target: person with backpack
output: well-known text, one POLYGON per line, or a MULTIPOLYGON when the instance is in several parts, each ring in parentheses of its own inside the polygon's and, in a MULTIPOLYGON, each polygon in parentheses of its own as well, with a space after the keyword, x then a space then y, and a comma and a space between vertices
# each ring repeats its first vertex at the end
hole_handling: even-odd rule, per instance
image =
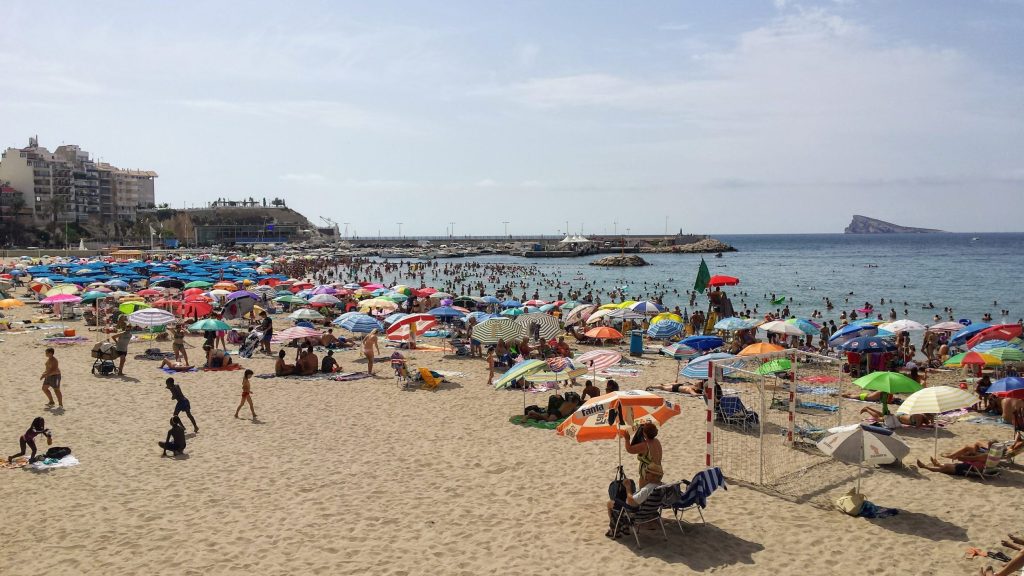
POLYGON ((158 446, 162 449, 162 456, 166 456, 169 450, 175 455, 181 455, 186 447, 185 430, 184 426, 179 417, 175 415, 170 418, 170 429, 167 434, 166 440, 162 442, 158 442, 158 446))
POLYGON ((37 458, 37 447, 34 440, 36 436, 41 434, 46 436, 48 446, 52 444, 52 435, 50 430, 45 427, 45 421, 43 417, 35 417, 27 431, 19 438, 20 452, 8 458, 8 463, 12 462, 17 458, 24 456, 27 448, 31 448, 31 454, 29 458, 29 463, 35 462, 37 458))
POLYGON ((190 411, 190 402, 184 395, 180 387, 176 385, 173 378, 167 378, 165 382, 165 386, 171 393, 172 398, 176 403, 173 415, 177 417, 180 412, 184 412, 191 422, 194 428, 194 432, 198 434, 198 427, 196 422, 190 411))

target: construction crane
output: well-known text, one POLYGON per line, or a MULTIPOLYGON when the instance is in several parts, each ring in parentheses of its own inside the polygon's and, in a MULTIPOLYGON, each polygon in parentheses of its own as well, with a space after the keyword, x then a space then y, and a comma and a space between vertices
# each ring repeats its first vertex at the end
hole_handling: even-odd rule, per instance
POLYGON ((331 219, 321 216, 318 217, 329 226, 327 227, 333 228, 335 238, 340 238, 340 230, 337 222, 336 222, 331 219))

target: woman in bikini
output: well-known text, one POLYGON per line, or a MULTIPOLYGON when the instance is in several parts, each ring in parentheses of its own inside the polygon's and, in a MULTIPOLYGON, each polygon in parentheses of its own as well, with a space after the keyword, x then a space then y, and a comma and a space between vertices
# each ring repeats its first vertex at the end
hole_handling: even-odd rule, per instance
POLYGON ((236 409, 235 418, 239 418, 239 412, 244 404, 248 403, 252 416, 253 421, 256 421, 256 416, 251 398, 251 386, 250 379, 254 373, 252 369, 246 369, 243 376, 241 399, 240 403, 236 409))

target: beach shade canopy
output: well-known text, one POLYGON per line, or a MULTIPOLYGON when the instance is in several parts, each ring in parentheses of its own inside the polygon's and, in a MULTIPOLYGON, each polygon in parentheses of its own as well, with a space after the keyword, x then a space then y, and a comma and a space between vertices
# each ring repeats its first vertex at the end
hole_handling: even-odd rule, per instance
POLYGON ((896 321, 883 324, 879 326, 879 329, 895 333, 907 331, 922 331, 926 329, 926 326, 918 322, 907 319, 902 319, 896 321))
POLYGON ((895 343, 887 339, 876 336, 861 336, 863 337, 854 338, 838 346, 839 349, 850 352, 865 353, 870 353, 891 352, 897 349, 895 343))
POLYGON ((999 359, 1002 363, 1013 362, 1024 362, 1024 351, 1015 347, 1001 347, 985 351, 984 353, 999 359))
POLYGON ((722 338, 715 336, 700 335, 696 336, 691 336, 680 340, 680 343, 702 352, 720 347, 724 344, 724 340, 722 338))
POLYGON ((728 317, 718 321, 713 328, 716 330, 726 331, 730 332, 748 329, 758 326, 759 320, 747 319, 736 317, 728 317))
POLYGON ((665 306, 651 301, 644 301, 631 304, 628 309, 641 314, 653 316, 663 312, 666 310, 665 306))
POLYGON ((699 356, 701 352, 697 350, 679 342, 667 346, 663 346, 660 350, 660 353, 678 360, 699 356))
POLYGON ((525 313, 515 318, 514 322, 520 325, 527 334, 532 334, 532 328, 535 324, 538 326, 541 339, 545 340, 549 340, 562 334, 563 331, 557 318, 541 312, 525 313))
POLYGON ((508 342, 521 339, 524 335, 522 327, 515 323, 513 319, 504 317, 498 317, 485 320, 476 325, 473 330, 473 338, 483 344, 492 345, 497 344, 500 339, 508 342))
POLYGON ((655 324, 660 322, 669 320, 680 323, 684 323, 682 317, 677 314, 669 312, 663 312, 651 318, 650 323, 655 324))
POLYGON ((614 340, 621 339, 623 335, 619 331, 609 327, 597 327, 589 330, 584 333, 586 337, 594 339, 599 339, 614 340))
POLYGON ((7 299, 0 300, 0 309, 7 309, 24 306, 24 303, 15 299, 9 298, 7 299))
POLYGON ((824 438, 817 443, 817 447, 824 453, 842 462, 859 465, 864 464, 889 464, 901 460, 910 453, 909 447, 889 430, 880 427, 863 425, 858 424, 844 427, 839 431, 824 438))
POLYGON ((305 338, 320 338, 322 334, 317 330, 312 328, 300 326, 294 326, 275 333, 272 338, 272 343, 285 343, 293 340, 305 338))
POLYGON ((943 364, 944 366, 957 367, 976 365, 977 366, 996 366, 1002 364, 1002 360, 990 354, 982 352, 969 351, 964 353, 958 354, 946 360, 943 364))
POLYGON ((417 336, 421 334, 437 325, 437 317, 427 314, 410 314, 397 319, 386 331, 387 339, 398 341, 407 340, 411 337, 413 330, 417 336))
POLYGON ((724 373, 728 374, 733 371, 731 364, 740 360, 737 357, 731 354, 720 352, 696 357, 691 359, 678 374, 688 378, 708 380, 708 364, 714 362, 715 364, 724 366, 724 373))
POLYGON ((589 400, 580 407, 556 428, 556 434, 574 439, 578 442, 615 439, 621 435, 649 422, 659 426, 681 413, 681 406, 651 392, 637 390, 612 392, 589 400))
POLYGON ((715 275, 710 278, 708 282, 708 286, 714 287, 738 285, 740 282, 738 278, 725 275, 715 275))
POLYGON ((771 375, 785 372, 789 372, 792 368, 792 363, 790 359, 786 358, 776 358, 763 363, 757 370, 757 373, 763 375, 771 375))
POLYGON ((323 320, 324 316, 315 310, 308 308, 302 308, 293 312, 287 316, 288 319, 293 321, 304 320, 323 320))
POLYGON ((896 413, 909 415, 918 414, 937 414, 969 407, 978 402, 978 397, 974 394, 956 387, 939 385, 921 389, 908 396, 897 408, 896 413))
POLYGON ((353 333, 369 333, 375 331, 382 331, 383 327, 379 321, 369 315, 356 313, 342 316, 335 320, 334 324, 343 329, 353 333))
POLYGON ((212 319, 203 319, 190 325, 187 330, 195 332, 202 331, 225 331, 230 330, 230 326, 226 323, 220 320, 212 319))
POLYGON ((766 332, 779 334, 801 336, 805 335, 805 333, 799 326, 780 320, 775 320, 760 325, 758 328, 766 332))
POLYGON ((619 352, 608 350, 592 350, 578 356, 573 359, 574 364, 578 366, 583 366, 594 372, 615 366, 621 361, 622 357, 619 352))
POLYGON ((852 383, 866 390, 872 390, 884 392, 891 394, 916 392, 922 388, 920 384, 907 376, 896 372, 878 371, 859 378, 852 383))
POLYGON ((541 360, 533 359, 519 362, 508 369, 499 379, 495 381, 494 386, 496 389, 506 387, 515 381, 528 375, 548 368, 547 363, 541 360))
POLYGON ((991 325, 983 322, 974 322, 961 329, 952 336, 949 341, 950 345, 960 345, 965 343, 969 339, 986 329, 991 327, 991 325))
POLYGON ((667 339, 677 335, 682 332, 684 328, 681 323, 669 320, 650 325, 647 331, 647 335, 651 338, 656 339, 667 339))
POLYGON ((128 315, 128 322, 132 325, 142 327, 146 327, 165 326, 174 322, 178 319, 174 314, 166 310, 155 308, 142 309, 128 315))
POLYGON ((1004 324, 987 328, 979 332, 967 341, 967 347, 972 348, 985 341, 998 339, 1003 340, 1009 340, 1022 336, 1022 326, 1018 324, 1004 324))
POLYGON ((1018 377, 1007 377, 994 381, 988 389, 988 393, 998 396, 1004 397, 1012 393, 1024 391, 1024 378, 1018 377))
POLYGON ((118 305, 118 310, 125 314, 131 314, 139 310, 144 309, 150 308, 152 306, 150 304, 140 301, 128 301, 122 303, 118 305))
POLYGON ((784 350, 783 347, 772 343, 764 342, 759 342, 747 346, 738 353, 738 356, 748 356, 766 354, 784 350))

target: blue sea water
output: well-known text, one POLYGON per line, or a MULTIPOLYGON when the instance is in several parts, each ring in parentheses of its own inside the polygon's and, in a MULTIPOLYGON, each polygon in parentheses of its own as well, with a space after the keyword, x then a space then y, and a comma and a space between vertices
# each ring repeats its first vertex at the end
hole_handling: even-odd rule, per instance
MULTIPOLYGON (((643 254, 651 266, 640 268, 603 268, 586 265, 599 256, 563 259, 536 260, 510 256, 487 256, 439 261, 444 262, 498 262, 539 267, 538 275, 520 279, 538 287, 542 299, 553 299, 558 290, 543 283, 560 279, 563 289, 580 286, 584 281, 574 279, 581 275, 603 291, 602 300, 608 302, 607 291, 623 286, 634 300, 665 290, 655 284, 670 287, 664 299, 666 305, 685 307, 688 302, 686 291, 692 288, 702 256, 713 274, 725 274, 740 278, 740 286, 726 288, 737 309, 757 307, 760 313, 775 309, 764 296, 771 293, 792 298, 790 309, 795 315, 808 316, 814 309, 825 313, 825 319, 838 319, 841 310, 860 308, 868 301, 888 319, 889 308, 896 308, 898 316, 932 324, 937 313, 946 321, 950 315, 941 309, 951 306, 954 319, 980 320, 984 313, 991 313, 995 321, 1018 321, 1024 314, 1024 233, 962 234, 940 233, 936 234, 849 235, 839 234, 789 235, 726 235, 717 238, 739 249, 720 258, 709 255, 643 254), (823 298, 829 296, 836 307, 831 313, 826 312, 823 298), (936 307, 933 311, 921 308, 930 302, 936 307), (1004 309, 1010 312, 1005 318, 999 312, 1004 309)), ((700 297, 698 306, 705 309, 707 301, 700 297)))

